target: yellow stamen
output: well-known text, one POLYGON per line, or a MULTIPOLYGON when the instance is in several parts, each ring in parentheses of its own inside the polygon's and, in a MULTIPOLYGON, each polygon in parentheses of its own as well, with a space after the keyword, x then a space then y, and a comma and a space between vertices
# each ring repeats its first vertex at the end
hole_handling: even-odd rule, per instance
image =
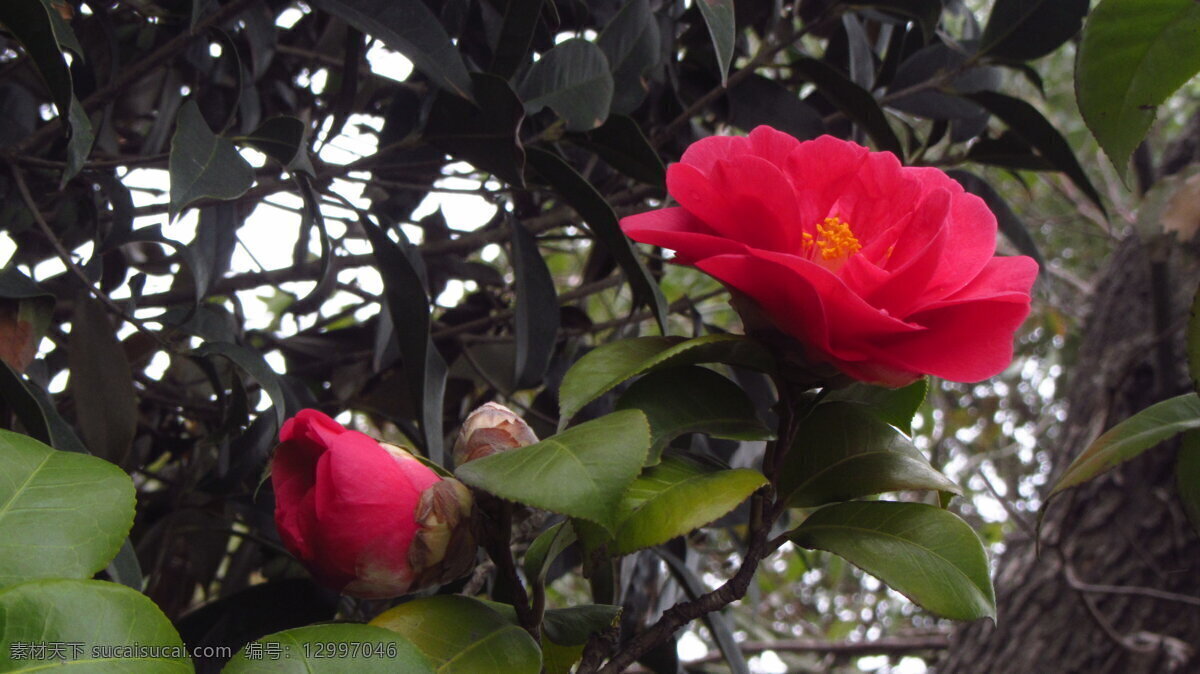
POLYGON ((854 234, 849 224, 836 216, 826 218, 816 226, 817 233, 815 237, 810 233, 802 233, 802 248, 805 253, 811 253, 814 249, 818 251, 822 260, 836 260, 846 258, 861 250, 862 246, 854 234))

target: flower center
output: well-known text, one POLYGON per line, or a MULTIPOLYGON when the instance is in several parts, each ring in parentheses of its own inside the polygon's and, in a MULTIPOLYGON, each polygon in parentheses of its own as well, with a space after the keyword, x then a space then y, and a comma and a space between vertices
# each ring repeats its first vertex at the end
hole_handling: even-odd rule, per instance
POLYGON ((819 254, 819 261, 825 261, 836 267, 840 267, 839 263, 860 250, 862 246, 854 234, 849 224, 836 216, 826 218, 816 226, 816 235, 807 232, 803 234, 802 252, 811 258, 819 254))

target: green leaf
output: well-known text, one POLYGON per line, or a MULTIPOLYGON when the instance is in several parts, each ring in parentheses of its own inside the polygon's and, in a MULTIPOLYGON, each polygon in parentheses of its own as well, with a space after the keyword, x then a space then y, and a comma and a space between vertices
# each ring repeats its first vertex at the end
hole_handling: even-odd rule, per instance
POLYGON ((1016 61, 1026 61, 1048 55, 1077 33, 1088 10, 1089 0, 998 0, 993 6, 986 26, 980 39, 979 55, 987 55, 997 59, 1016 61))
POLYGON ((927 396, 929 385, 929 378, 925 377, 909 385, 898 389, 893 389, 861 383, 856 383, 841 389, 834 390, 824 398, 825 402, 842 401, 856 403, 865 406, 865 411, 876 418, 896 428, 907 436, 912 437, 911 423, 927 396))
POLYGON ((5 468, 0 474, 0 585, 8 585, 33 579, 52 577, 87 578, 105 567, 117 553, 134 521, 135 491, 129 476, 113 464, 88 455, 55 450, 31 438, 8 431, 0 431, 0 464, 5 468))
POLYGON ((524 101, 526 113, 535 114, 548 105, 564 120, 568 131, 586 131, 601 126, 608 116, 614 87, 607 59, 603 51, 593 43, 577 38, 564 41, 548 51, 530 68, 519 89, 519 94, 524 101))
POLYGON ((826 550, 842 557, 878 578, 919 605, 943 617, 959 620, 972 620, 996 615, 995 597, 983 544, 970 526, 948 511, 925 504, 875 501, 837 504, 816 511, 788 536, 793 542, 804 548, 826 550))
POLYGON ((401 53, 413 63, 413 67, 427 76, 441 88, 465 99, 471 100, 471 78, 460 54, 435 14, 420 0, 315 0, 315 6, 338 17, 365 33, 378 38, 391 49, 401 53))
POLYGON ((962 494, 961 488, 932 467, 926 458, 906 437, 871 413, 870 408, 850 402, 830 402, 819 406, 798 426, 794 443, 786 455, 778 480, 778 491, 794 507, 811 507, 883 492, 907 490, 934 490, 962 494))
POLYGON ((660 33, 657 22, 646 0, 629 0, 604 28, 595 42, 606 56, 610 66, 615 89, 611 106, 612 113, 629 114, 638 108, 646 96, 648 89, 644 76, 647 70, 658 64, 661 54, 660 33))
POLYGON ((1108 430, 1089 445, 1067 468, 1047 496, 1047 501, 1059 492, 1087 481, 1125 461, 1132 459, 1163 441, 1179 433, 1200 428, 1200 397, 1194 392, 1172 398, 1149 406, 1108 430))
POLYGON ((640 411, 624 410, 584 423, 532 445, 495 454, 458 467, 454 474, 463 482, 505 499, 598 523, 612 532, 617 524, 617 507, 625 490, 640 471, 650 445, 649 423, 640 411))
POLYGON ((500 35, 497 40, 491 63, 488 71, 502 78, 511 78, 528 56, 533 36, 536 30, 544 0, 511 0, 505 3, 505 13, 500 35))
POLYGON ((44 671, 55 665, 52 661, 12 658, 15 644, 44 644, 61 643, 67 645, 60 669, 117 674, 135 672, 151 674, 193 671, 192 661, 185 653, 183 643, 172 624, 149 598, 123 585, 101 581, 57 578, 27 582, 0 590, 0 652, 10 656, 5 672, 44 671), (148 657, 164 653, 171 657, 148 657))
POLYGON ((804 57, 793 62, 793 67, 800 76, 814 84, 820 92, 848 118, 861 126, 867 133, 879 149, 889 151, 903 158, 903 148, 891 127, 885 114, 871 93, 854 83, 839 71, 827 63, 808 57, 804 57))
POLYGON ((663 459, 658 465, 648 469, 625 491, 618 508, 619 525, 615 535, 615 553, 622 555, 660 544, 706 525, 731 511, 768 482, 759 471, 748 469, 721 470, 682 456, 670 456, 663 459))
POLYGON ((564 425, 584 406, 628 379, 658 368, 717 362, 769 372, 772 366, 771 357, 764 347, 748 338, 730 334, 715 334, 687 340, 677 337, 643 337, 616 341, 597 347, 578 360, 565 375, 559 391, 560 424, 564 425))
POLYGON ((100 458, 122 465, 127 457, 137 430, 138 404, 133 385, 131 367, 105 308, 89 295, 81 293, 77 299, 69 341, 70 390, 75 404, 76 419, 89 449, 100 458))
POLYGON ((735 37, 735 12, 733 0, 698 0, 697 4, 709 31, 713 44, 722 85, 726 84, 730 65, 732 61, 735 37))
POLYGON ((428 658, 412 643, 402 635, 380 626, 344 623, 312 625, 278 632, 249 643, 222 670, 223 674, 333 674, 350 671, 368 674, 391 674, 396 672, 423 674, 435 672, 428 658))
POLYGON ((1186 348, 1189 373, 1192 380, 1194 390, 1200 394, 1200 288, 1194 296, 1190 312, 1187 334, 1187 343, 1186 348))
POLYGON ((659 155, 653 148, 637 123, 629 116, 612 114, 602 127, 580 134, 571 134, 566 137, 570 141, 593 152, 615 169, 634 179, 653 185, 665 186, 665 168, 659 155))
POLYGON ((748 132, 760 125, 766 124, 803 140, 815 138, 825 132, 825 125, 821 115, 810 105, 801 99, 796 92, 774 80, 755 74, 745 78, 730 88, 728 96, 731 114, 730 122, 748 132))
POLYGON ((645 413, 651 425, 652 446, 647 459, 647 466, 658 463, 662 451, 670 441, 681 435, 697 432, 720 438, 749 441, 774 439, 773 433, 758 417, 753 403, 743 390, 724 376, 703 367, 687 366, 653 372, 633 383, 618 399, 617 409, 639 409, 645 413))
POLYGON ((528 162, 546 182, 583 218, 595 239, 608 249, 626 276, 634 295, 635 306, 647 306, 654 312, 660 331, 666 333, 666 302, 658 285, 635 252, 633 246, 621 230, 616 214, 601 194, 563 159, 555 153, 537 148, 528 148, 528 162))
POLYGON ((476 103, 442 91, 434 100, 424 131, 424 139, 436 147, 483 170, 489 171, 510 184, 520 187, 524 186, 523 174, 526 158, 518 133, 524 117, 524 106, 507 81, 491 74, 474 73, 471 78, 476 103))
POLYGON ((515 280, 514 338, 516 345, 513 380, 515 389, 536 388, 542 383, 554 352, 560 321, 557 293, 553 279, 539 250, 536 238, 514 218, 509 220, 512 230, 512 263, 515 280))
MULTIPOLYGON (((542 624, 544 636, 554 643, 565 646, 584 645, 590 636, 613 625, 622 610, 620 606, 604 604, 589 604, 558 609, 550 609, 545 612, 542 624)), ((514 607, 509 604, 487 600, 478 600, 483 604, 495 611, 514 625, 518 625, 518 617, 514 607)))
POLYGON ((981 91, 966 95, 970 99, 981 105, 1007 125, 1016 136, 1032 147, 1057 170, 1065 174, 1101 211, 1105 212, 1102 199, 1079 164, 1071 147, 1054 126, 1033 106, 1026 101, 992 91, 981 91))
POLYGON ((195 350, 195 355, 202 357, 221 356, 227 359, 256 380, 272 401, 277 423, 281 427, 287 415, 286 403, 278 375, 270 366, 259 352, 246 346, 225 342, 208 342, 195 350))
POLYGON ((1076 62, 1075 89, 1081 115, 1122 178, 1126 177, 1130 157, 1154 121, 1158 105, 1200 71, 1200 4, 1192 0, 1104 0, 1095 7, 1084 28, 1076 62))
MULTIPOLYGON (((701 616, 715 639, 720 650, 724 656, 732 674, 749 674, 749 667, 734 635, 727 612, 728 608, 714 611, 701 616)), ((663 548, 659 548, 654 551, 666 564, 672 576, 684 591, 689 600, 696 600, 711 590, 685 562, 663 548)))
POLYGON ((464 596, 443 595, 417 599, 395 607, 377 616, 370 624, 399 633, 414 644, 429 660, 438 674, 474 674, 478 672, 504 672, 508 674, 538 674, 541 668, 541 654, 538 645, 525 630, 515 625, 484 603, 464 596))
POLYGON ((188 205, 202 198, 227 200, 239 197, 253 185, 255 177, 253 168, 242 158, 229 140, 217 136, 210 130, 194 100, 189 98, 181 107, 177 116, 175 133, 172 138, 169 162, 170 190, 170 216, 173 221, 188 205))
POLYGON ((531 543, 526 551, 523 566, 526 577, 532 583, 544 584, 547 573, 554 560, 568 547, 578 539, 569 521, 563 521, 552 526, 543 532, 531 543))
POLYGON ((1189 431, 1184 434, 1182 444, 1177 457, 1176 474, 1178 491, 1186 514, 1194 530, 1200 536, 1200 433, 1193 431, 1189 431))
POLYGON ((365 215, 360 215, 360 222, 368 237, 383 277, 386 298, 393 325, 404 327, 394 331, 398 344, 410 393, 416 403, 426 454, 434 463, 443 464, 443 441, 442 428, 443 402, 448 370, 446 362, 434 344, 430 332, 430 302, 421 273, 399 244, 394 242, 365 215))
POLYGON ((265 120, 249 135, 233 139, 234 141, 252 146, 278 162, 286 168, 305 172, 311 176, 316 176, 305 142, 307 127, 299 118, 287 116, 277 116, 265 120))

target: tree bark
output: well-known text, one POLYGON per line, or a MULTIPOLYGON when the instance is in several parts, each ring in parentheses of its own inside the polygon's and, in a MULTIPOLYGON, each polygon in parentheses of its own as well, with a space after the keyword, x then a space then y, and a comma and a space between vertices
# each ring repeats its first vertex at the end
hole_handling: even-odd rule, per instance
MULTIPOLYGON (((1151 588, 1200 600, 1200 540, 1182 510, 1175 482, 1175 445, 1166 442, 1134 460, 1054 499, 1044 520, 1040 558, 1030 536, 1019 534, 1008 542, 995 576, 998 604, 998 623, 980 621, 959 629, 937 670, 942 673, 1118 672, 1122 674, 1200 671, 1200 606, 1175 599, 1083 589, 1088 585, 1151 588)), ((1119 244, 1097 286, 1065 389, 1069 415, 1054 446, 1048 448, 1054 468, 1045 492, 1073 458, 1101 432, 1147 406, 1190 389, 1184 355, 1184 327, 1198 276, 1195 250, 1152 251, 1132 237, 1119 244)))

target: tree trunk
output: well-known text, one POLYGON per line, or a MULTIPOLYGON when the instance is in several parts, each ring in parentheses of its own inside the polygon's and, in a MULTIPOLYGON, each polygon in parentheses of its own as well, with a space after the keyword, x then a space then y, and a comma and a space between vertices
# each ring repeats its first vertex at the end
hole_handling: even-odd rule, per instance
MULTIPOLYGON (((1141 673, 1200 671, 1200 606, 1174 599, 1083 588, 1087 585, 1151 588, 1200 600, 1200 536, 1192 529, 1182 509, 1175 482, 1175 444, 1167 443, 1059 497, 1051 505, 1044 523, 1040 558, 1029 535, 1017 534, 1009 540, 996 572, 998 624, 982 621, 961 628, 953 638, 946 659, 938 664, 938 672, 1034 673, 1038 672, 1141 673)), ((1119 244, 1095 291, 1065 392, 1070 414, 1054 447, 1048 447, 1054 467, 1046 491, 1070 461, 1101 432, 1144 407, 1189 389, 1183 347, 1185 321, 1198 276, 1195 252, 1176 245, 1172 254, 1155 255, 1133 237, 1119 244), (1172 258, 1160 264, 1153 257, 1172 258)))

